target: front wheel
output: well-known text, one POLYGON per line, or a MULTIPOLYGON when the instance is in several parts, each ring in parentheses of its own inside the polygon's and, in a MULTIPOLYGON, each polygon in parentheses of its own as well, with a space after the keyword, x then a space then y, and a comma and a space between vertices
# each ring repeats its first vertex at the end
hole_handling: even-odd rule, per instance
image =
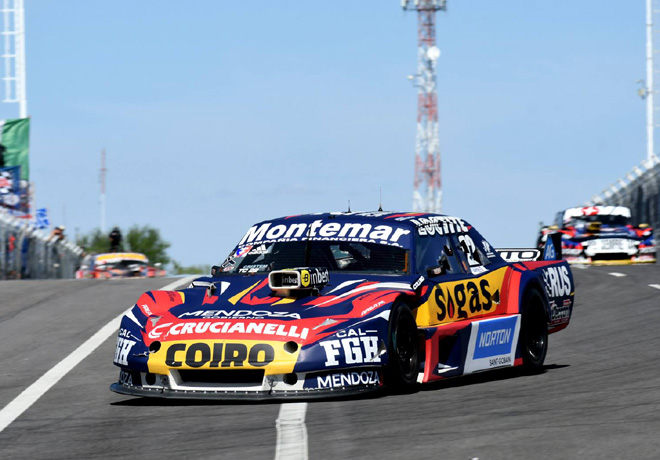
POLYGON ((538 373, 542 371, 548 347, 548 326, 545 306, 546 302, 540 293, 536 290, 532 290, 527 295, 523 306, 520 339, 521 353, 523 360, 523 370, 528 373, 538 373))
POLYGON ((389 326, 388 363, 385 370, 386 384, 395 391, 407 391, 413 388, 416 383, 419 370, 419 343, 416 323, 408 306, 404 303, 397 302, 393 307, 390 317, 389 326))

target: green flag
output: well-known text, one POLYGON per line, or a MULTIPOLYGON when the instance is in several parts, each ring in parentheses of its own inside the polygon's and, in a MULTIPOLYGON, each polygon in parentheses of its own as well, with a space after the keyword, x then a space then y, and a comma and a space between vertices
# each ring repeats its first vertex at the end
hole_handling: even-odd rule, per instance
POLYGON ((29 118, 15 119, 0 120, 0 155, 4 158, 4 167, 17 166, 21 166, 21 179, 29 180, 29 118))

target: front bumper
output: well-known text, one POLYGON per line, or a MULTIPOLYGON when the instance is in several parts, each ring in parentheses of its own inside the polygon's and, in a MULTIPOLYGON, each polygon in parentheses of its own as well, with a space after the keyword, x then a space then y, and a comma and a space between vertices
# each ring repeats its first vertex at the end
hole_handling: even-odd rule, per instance
POLYGON ((123 395, 172 399, 217 400, 279 400, 327 398, 343 397, 374 392, 380 390, 378 386, 350 387, 334 389, 295 390, 283 391, 274 390, 264 391, 213 390, 205 391, 195 390, 197 391, 165 389, 152 389, 140 387, 135 387, 117 382, 110 385, 110 390, 123 395))
POLYGON ((615 259, 600 258, 596 259, 589 257, 566 257, 566 260, 571 264, 605 265, 629 265, 633 264, 656 263, 656 256, 643 255, 645 256, 634 256, 625 258, 615 259))
POLYGON ((124 395, 176 399, 268 400, 277 399, 303 399, 340 397, 377 391, 382 388, 382 373, 380 368, 370 367, 317 372, 280 375, 264 375, 260 381, 236 383, 202 382, 184 381, 177 370, 170 370, 168 375, 159 375, 121 369, 118 381, 110 385, 110 390, 124 395))
POLYGON ((656 263, 656 246, 648 243, 628 238, 618 237, 602 237, 580 242, 572 241, 565 241, 562 245, 562 253, 564 257, 569 263, 599 265, 621 265, 645 263, 656 263))

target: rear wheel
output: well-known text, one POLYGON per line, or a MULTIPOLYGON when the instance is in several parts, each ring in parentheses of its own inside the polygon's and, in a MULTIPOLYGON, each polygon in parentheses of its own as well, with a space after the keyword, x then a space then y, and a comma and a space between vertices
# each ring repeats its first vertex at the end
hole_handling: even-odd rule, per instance
POLYGON ((408 391, 416 385, 419 368, 419 345, 416 322, 409 308, 405 303, 397 302, 393 307, 390 317, 389 328, 388 361, 385 371, 387 386, 395 391, 408 391))
POLYGON ((523 360, 523 370, 528 373, 537 373, 542 371, 548 347, 548 329, 546 311, 546 303, 543 297, 538 291, 534 289, 527 294, 523 307, 520 340, 521 353, 523 360))

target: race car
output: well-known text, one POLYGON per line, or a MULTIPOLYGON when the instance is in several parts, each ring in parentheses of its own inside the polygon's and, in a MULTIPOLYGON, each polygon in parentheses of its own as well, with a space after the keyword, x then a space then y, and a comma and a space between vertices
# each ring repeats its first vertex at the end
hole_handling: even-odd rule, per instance
POLYGON ((309 398, 363 393, 386 387, 395 392, 408 392, 420 384, 487 370, 518 366, 525 372, 541 372, 547 351, 549 334, 567 328, 573 308, 575 283, 567 261, 552 260, 560 256, 559 240, 551 238, 545 249, 494 249, 470 224, 461 218, 427 213, 370 212, 299 215, 264 221, 251 227, 221 265, 213 267, 211 276, 198 278, 187 288, 176 291, 151 291, 142 295, 121 321, 113 363, 120 368, 118 381, 109 388, 120 394, 149 397, 218 399, 309 398))
POLYGON ((541 227, 537 243, 538 247, 542 249, 549 234, 560 233, 562 240, 562 252, 565 259, 571 263, 607 265, 606 264, 656 263, 656 245, 652 228, 647 224, 641 224, 636 227, 632 225, 631 213, 629 208, 622 206, 589 206, 566 209, 557 214, 554 225, 541 227))
POLYGON ((115 253, 92 254, 85 256, 82 261, 80 269, 76 271, 76 278, 80 279, 85 278, 101 279, 118 278, 141 277, 156 277, 165 276, 165 270, 161 268, 159 263, 155 266, 150 266, 148 258, 143 253, 127 252, 113 252, 115 253))

